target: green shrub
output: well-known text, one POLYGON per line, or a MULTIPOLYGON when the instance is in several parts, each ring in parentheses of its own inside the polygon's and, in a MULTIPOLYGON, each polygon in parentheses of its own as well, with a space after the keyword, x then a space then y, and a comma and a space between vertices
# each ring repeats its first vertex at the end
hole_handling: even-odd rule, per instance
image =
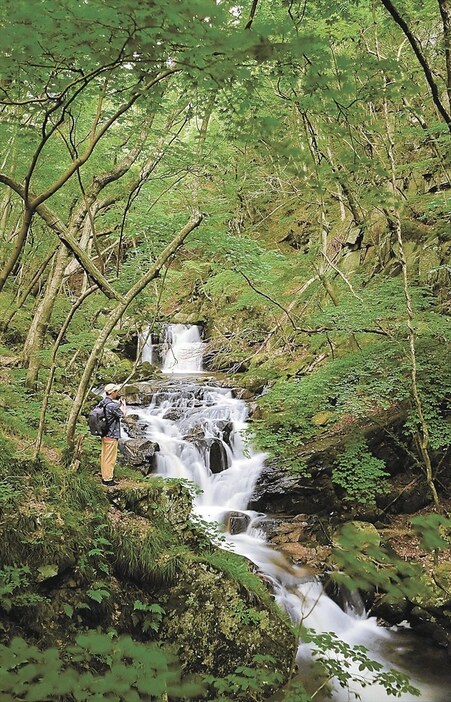
POLYGON ((332 473, 332 482, 345 491, 345 499, 369 505, 374 505, 376 495, 381 493, 386 487, 384 480, 389 475, 385 470, 385 463, 371 454, 368 450, 366 443, 363 439, 356 439, 347 445, 345 449, 336 460, 332 473))

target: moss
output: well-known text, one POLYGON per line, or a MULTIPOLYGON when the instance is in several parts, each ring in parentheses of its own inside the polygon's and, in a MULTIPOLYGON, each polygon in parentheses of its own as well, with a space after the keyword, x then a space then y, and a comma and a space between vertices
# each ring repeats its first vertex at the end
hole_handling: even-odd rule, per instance
POLYGON ((192 507, 192 495, 190 489, 180 480, 167 480, 158 476, 152 476, 146 480, 117 491, 116 502, 117 507, 123 510, 128 509, 140 516, 153 520, 157 517, 162 516, 174 527, 185 527, 189 518, 192 507))
POLYGON ((35 461, 20 459, 14 452, 10 441, 2 439, 0 451, 0 478, 2 489, 1 499, 3 518, 0 524, 0 561, 4 564, 17 564, 26 565, 35 570, 43 565, 51 563, 62 569, 75 562, 79 553, 90 545, 93 526, 106 519, 107 503, 99 485, 88 476, 77 473, 68 473, 63 469, 40 460, 35 461))
POLYGON ((9 566, 18 583, 13 592, 13 602, 8 611, 2 611, 5 640, 18 633, 47 645, 65 641, 84 628, 114 629, 120 633, 131 633, 142 640, 159 640, 180 657, 187 672, 201 672, 216 675, 231 675, 239 665, 254 665, 254 655, 265 654, 275 657, 275 669, 285 677, 291 662, 294 640, 291 624, 275 603, 270 592, 245 559, 211 546, 208 533, 189 519, 193 495, 192 486, 178 480, 165 480, 157 477, 147 480, 124 480, 120 488, 108 493, 112 506, 97 481, 85 472, 68 473, 63 466, 24 460, 15 455, 12 443, 3 439, 0 443, 0 475, 4 518, 0 526, 0 558, 4 568, 9 566), (137 600, 149 606, 157 602, 165 611, 157 627, 147 628, 144 617, 136 616, 133 607, 137 600))
POLYGON ((162 636, 173 643, 173 649, 180 659, 185 670, 191 672, 208 672, 218 676, 227 675, 239 665, 252 665, 255 655, 272 655, 277 661, 276 668, 286 677, 290 665, 295 641, 294 634, 283 613, 274 609, 268 609, 258 596, 245 590, 234 580, 207 563, 198 562, 192 565, 183 580, 179 580, 171 590, 166 607, 169 613, 162 626, 162 636))

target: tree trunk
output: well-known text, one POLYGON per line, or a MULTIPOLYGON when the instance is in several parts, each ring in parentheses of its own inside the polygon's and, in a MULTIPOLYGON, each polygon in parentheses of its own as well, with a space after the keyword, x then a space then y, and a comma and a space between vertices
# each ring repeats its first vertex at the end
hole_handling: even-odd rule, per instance
POLYGON ((10 189, 6 193, 1 205, 0 208, 1 215, 0 216, 0 239, 6 240, 7 223, 9 215, 11 214, 13 207, 12 199, 12 195, 10 189))
POLYGON ((448 106, 451 111, 451 4, 450 0, 438 0, 443 26, 444 33, 443 34, 444 38, 445 58, 446 63, 447 83, 448 106))
POLYGON ((15 315, 21 308, 31 292, 38 282, 44 272, 50 261, 55 255, 57 247, 51 251, 40 265, 30 282, 20 296, 16 304, 12 309, 10 313, 3 323, 0 324, 0 330, 5 332, 15 315))
POLYGON ((34 389, 36 385, 40 363, 39 362, 39 353, 42 348, 44 337, 54 306, 57 297, 60 290, 65 268, 68 260, 68 252, 65 246, 60 245, 51 274, 49 277, 45 290, 36 310, 24 345, 23 354, 23 360, 28 366, 26 382, 27 387, 34 389))
POLYGON ((7 279, 19 258, 26 241, 33 214, 29 208, 25 206, 19 231, 18 232, 14 248, 9 258, 5 263, 2 270, 0 272, 0 292, 3 288, 7 279))
MULTIPOLYGON (((395 203, 390 210, 391 220, 394 224, 398 246, 398 259, 401 265, 402 271, 403 288, 406 304, 406 322, 409 344, 409 352, 413 401, 417 414, 417 433, 420 452, 427 484, 437 513, 442 511, 434 479, 432 464, 429 451, 429 432, 423 409, 423 404, 421 398, 417 380, 416 333, 414 325, 414 314, 408 276, 408 270, 405 252, 399 206, 395 203)), ((384 95, 383 107, 387 138, 387 153, 390 165, 392 194, 395 198, 397 191, 397 178, 393 136, 388 107, 388 101, 384 95)), ((376 32, 376 46, 378 59, 380 60, 380 55, 378 39, 376 32)))
POLYGON ((41 408, 40 420, 36 442, 35 455, 35 460, 39 457, 45 430, 45 421, 47 409, 56 369, 56 357, 62 340, 76 311, 77 311, 87 297, 97 290, 97 286, 95 284, 84 292, 73 305, 61 328, 52 350, 52 360, 46 387, 41 408))
MULTIPOLYGON (((380 0, 381 2, 404 33, 408 40, 421 66, 430 89, 433 101, 439 113, 451 131, 451 116, 445 108, 440 99, 438 87, 435 81, 430 67, 424 55, 420 45, 407 23, 397 10, 391 0, 380 0)), ((449 9, 449 0, 439 0, 440 4, 440 8, 444 7, 449 9)))

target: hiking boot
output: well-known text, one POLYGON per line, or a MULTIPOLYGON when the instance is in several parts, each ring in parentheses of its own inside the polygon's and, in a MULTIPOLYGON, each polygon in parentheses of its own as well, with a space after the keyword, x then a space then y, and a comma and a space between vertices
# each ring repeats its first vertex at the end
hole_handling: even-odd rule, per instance
POLYGON ((106 486, 114 486, 118 485, 118 482, 115 480, 114 479, 110 480, 103 480, 102 478, 102 484, 106 486))

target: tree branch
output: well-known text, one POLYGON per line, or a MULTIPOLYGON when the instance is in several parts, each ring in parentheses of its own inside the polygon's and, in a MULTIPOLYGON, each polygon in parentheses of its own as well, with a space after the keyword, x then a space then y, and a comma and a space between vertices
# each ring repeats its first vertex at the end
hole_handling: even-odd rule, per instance
POLYGON ((439 95, 439 91, 432 74, 431 70, 418 41, 410 29, 407 23, 399 13, 391 1, 392 0, 380 0, 381 2, 404 33, 408 40, 422 68, 431 91, 433 101, 438 111, 451 131, 451 116, 447 111, 441 101, 439 95))
POLYGON ((258 4, 258 0, 253 0, 253 1, 250 12, 249 18, 244 28, 246 30, 250 29, 254 20, 256 11, 258 4))
MULTIPOLYGON (((56 233, 59 238, 72 253, 86 272, 109 299, 123 300, 122 296, 118 294, 94 264, 84 250, 80 247, 78 243, 61 220, 45 205, 41 203, 36 208, 37 212, 50 228, 56 233)), ((24 186, 5 175, 0 173, 0 181, 7 185, 24 199, 25 193, 24 186)))
POLYGON ((169 76, 182 70, 176 67, 165 70, 147 82, 140 91, 135 91, 128 101, 121 105, 116 111, 103 125, 95 135, 92 135, 89 145, 83 154, 72 162, 69 168, 45 191, 35 198, 30 204, 32 209, 36 210, 39 205, 49 198, 62 187, 81 166, 84 165, 93 152, 96 145, 108 130, 123 114, 129 110, 142 94, 146 92, 152 87, 169 76))

